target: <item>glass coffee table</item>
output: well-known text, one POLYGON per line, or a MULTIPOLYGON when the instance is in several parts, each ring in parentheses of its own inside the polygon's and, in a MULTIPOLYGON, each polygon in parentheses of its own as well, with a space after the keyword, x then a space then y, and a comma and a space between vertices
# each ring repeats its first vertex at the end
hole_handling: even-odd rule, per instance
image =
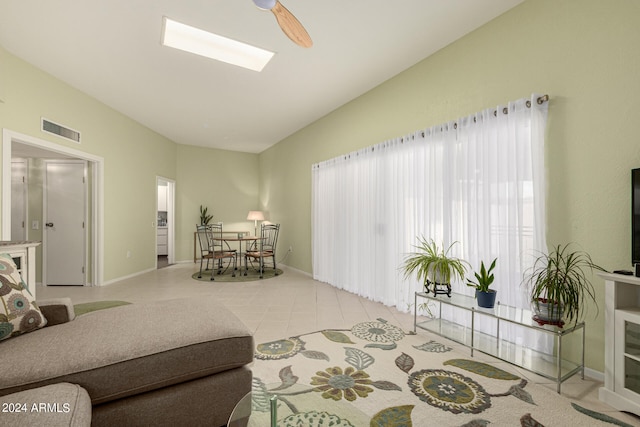
POLYGON ((352 427, 370 424, 371 418, 351 404, 343 399, 338 401, 323 398, 321 393, 306 385, 296 384, 285 389, 281 388, 282 384, 270 385, 258 387, 254 384, 254 389, 240 400, 236 405, 227 423, 227 427, 265 427, 314 426, 352 427))

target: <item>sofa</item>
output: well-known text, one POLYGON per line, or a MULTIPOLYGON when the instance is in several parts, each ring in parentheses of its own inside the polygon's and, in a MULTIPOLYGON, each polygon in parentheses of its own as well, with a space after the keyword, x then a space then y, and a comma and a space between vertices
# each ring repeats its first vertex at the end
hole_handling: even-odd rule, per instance
POLYGON ((248 365, 252 363, 254 346, 252 334, 234 314, 210 297, 201 297, 137 303, 90 312, 76 317, 69 299, 60 299, 37 303, 48 324, 44 327, 0 341, 0 357, 6 363, 0 378, 0 412, 0 425, 29 425, 156 426, 197 425, 216 426, 225 425, 236 403, 251 390, 252 375, 248 365))

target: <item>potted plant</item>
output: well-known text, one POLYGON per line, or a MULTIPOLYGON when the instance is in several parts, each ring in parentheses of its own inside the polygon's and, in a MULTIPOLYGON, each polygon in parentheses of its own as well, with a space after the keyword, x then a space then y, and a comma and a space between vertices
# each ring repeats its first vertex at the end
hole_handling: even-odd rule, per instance
POLYGON ((455 242, 446 249, 438 247, 434 240, 427 240, 423 237, 419 239, 419 245, 414 247, 418 250, 412 253, 407 256, 402 267, 406 279, 415 272, 418 279, 424 281, 425 292, 429 294, 429 285, 433 284, 433 294, 444 293, 450 296, 451 292, 451 279, 463 279, 467 266, 465 261, 451 256, 449 254, 455 242))
POLYGON ((497 291, 490 289, 490 287, 494 280, 494 275, 492 272, 496 265, 497 258, 493 260, 488 270, 486 268, 483 261, 481 261, 481 267, 479 272, 474 273, 476 280, 475 282, 470 279, 467 279, 467 286, 476 287, 476 294, 475 294, 477 301, 479 307, 488 308, 494 308, 497 291))
POLYGON ((532 306, 535 314, 534 319, 542 324, 553 324, 563 326, 563 317, 569 322, 574 321, 575 324, 583 317, 585 300, 591 300, 597 306, 594 288, 590 280, 590 276, 593 270, 606 271, 605 269, 595 264, 588 253, 578 250, 573 250, 568 244, 563 246, 559 245, 547 254, 542 254, 536 258, 533 265, 525 276, 524 284, 529 287, 532 306))
POLYGON ((200 225, 208 225, 211 220, 214 216, 212 215, 207 214, 208 208, 201 205, 200 206, 200 225))

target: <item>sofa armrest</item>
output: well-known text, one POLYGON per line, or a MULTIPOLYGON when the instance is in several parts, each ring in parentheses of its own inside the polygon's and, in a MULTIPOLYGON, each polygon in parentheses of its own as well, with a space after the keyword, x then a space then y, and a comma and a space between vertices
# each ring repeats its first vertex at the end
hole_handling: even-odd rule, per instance
POLYGON ((51 326, 71 321, 75 319, 75 311, 70 298, 53 298, 55 299, 37 300, 36 302, 47 321, 47 326, 51 326))

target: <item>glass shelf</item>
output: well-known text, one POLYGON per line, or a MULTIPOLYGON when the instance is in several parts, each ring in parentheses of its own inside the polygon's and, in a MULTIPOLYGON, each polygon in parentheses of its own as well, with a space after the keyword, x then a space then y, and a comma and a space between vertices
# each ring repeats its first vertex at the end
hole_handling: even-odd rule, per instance
POLYGON ((529 310, 503 305, 497 302, 494 308, 489 309, 478 307, 476 299, 472 296, 452 293, 450 297, 440 294, 436 296, 422 292, 417 292, 416 297, 425 298, 435 302, 439 302, 451 306, 478 313, 515 324, 530 328, 542 329, 555 334, 564 335, 572 333, 575 329, 579 329, 583 327, 583 322, 578 323, 570 328, 565 328, 554 325, 539 325, 533 318, 533 312, 529 310))
MULTIPOLYGON (((624 387, 636 393, 640 393, 640 324, 632 321, 625 320, 624 337, 624 387)), ((623 310, 629 316, 638 316, 638 310, 623 310)))
POLYGON ((557 382, 557 392, 560 393, 562 382, 579 372, 584 380, 584 323, 580 322, 567 329, 552 325, 540 326, 533 318, 532 311, 498 304, 493 309, 479 308, 474 297, 452 293, 450 298, 445 295, 435 295, 422 292, 415 292, 415 307, 418 308, 418 298, 426 299, 439 304, 438 316, 442 313, 442 304, 464 310, 469 314, 470 326, 466 326, 440 317, 434 317, 422 322, 417 322, 417 311, 414 315, 414 333, 418 328, 438 334, 470 348, 472 357, 474 349, 520 367, 557 382), (545 334, 552 335, 555 339, 554 354, 548 354, 501 338, 501 328, 504 323, 512 324, 545 334), (572 334, 581 330, 581 358, 580 362, 573 361, 563 358, 562 347, 563 337, 572 334), (475 327, 476 316, 485 317, 495 319, 496 336, 479 331, 475 327))
POLYGON ((640 358, 640 324, 635 323, 626 321, 625 324, 625 345, 624 350, 625 354, 631 356, 635 356, 636 358, 640 358))

